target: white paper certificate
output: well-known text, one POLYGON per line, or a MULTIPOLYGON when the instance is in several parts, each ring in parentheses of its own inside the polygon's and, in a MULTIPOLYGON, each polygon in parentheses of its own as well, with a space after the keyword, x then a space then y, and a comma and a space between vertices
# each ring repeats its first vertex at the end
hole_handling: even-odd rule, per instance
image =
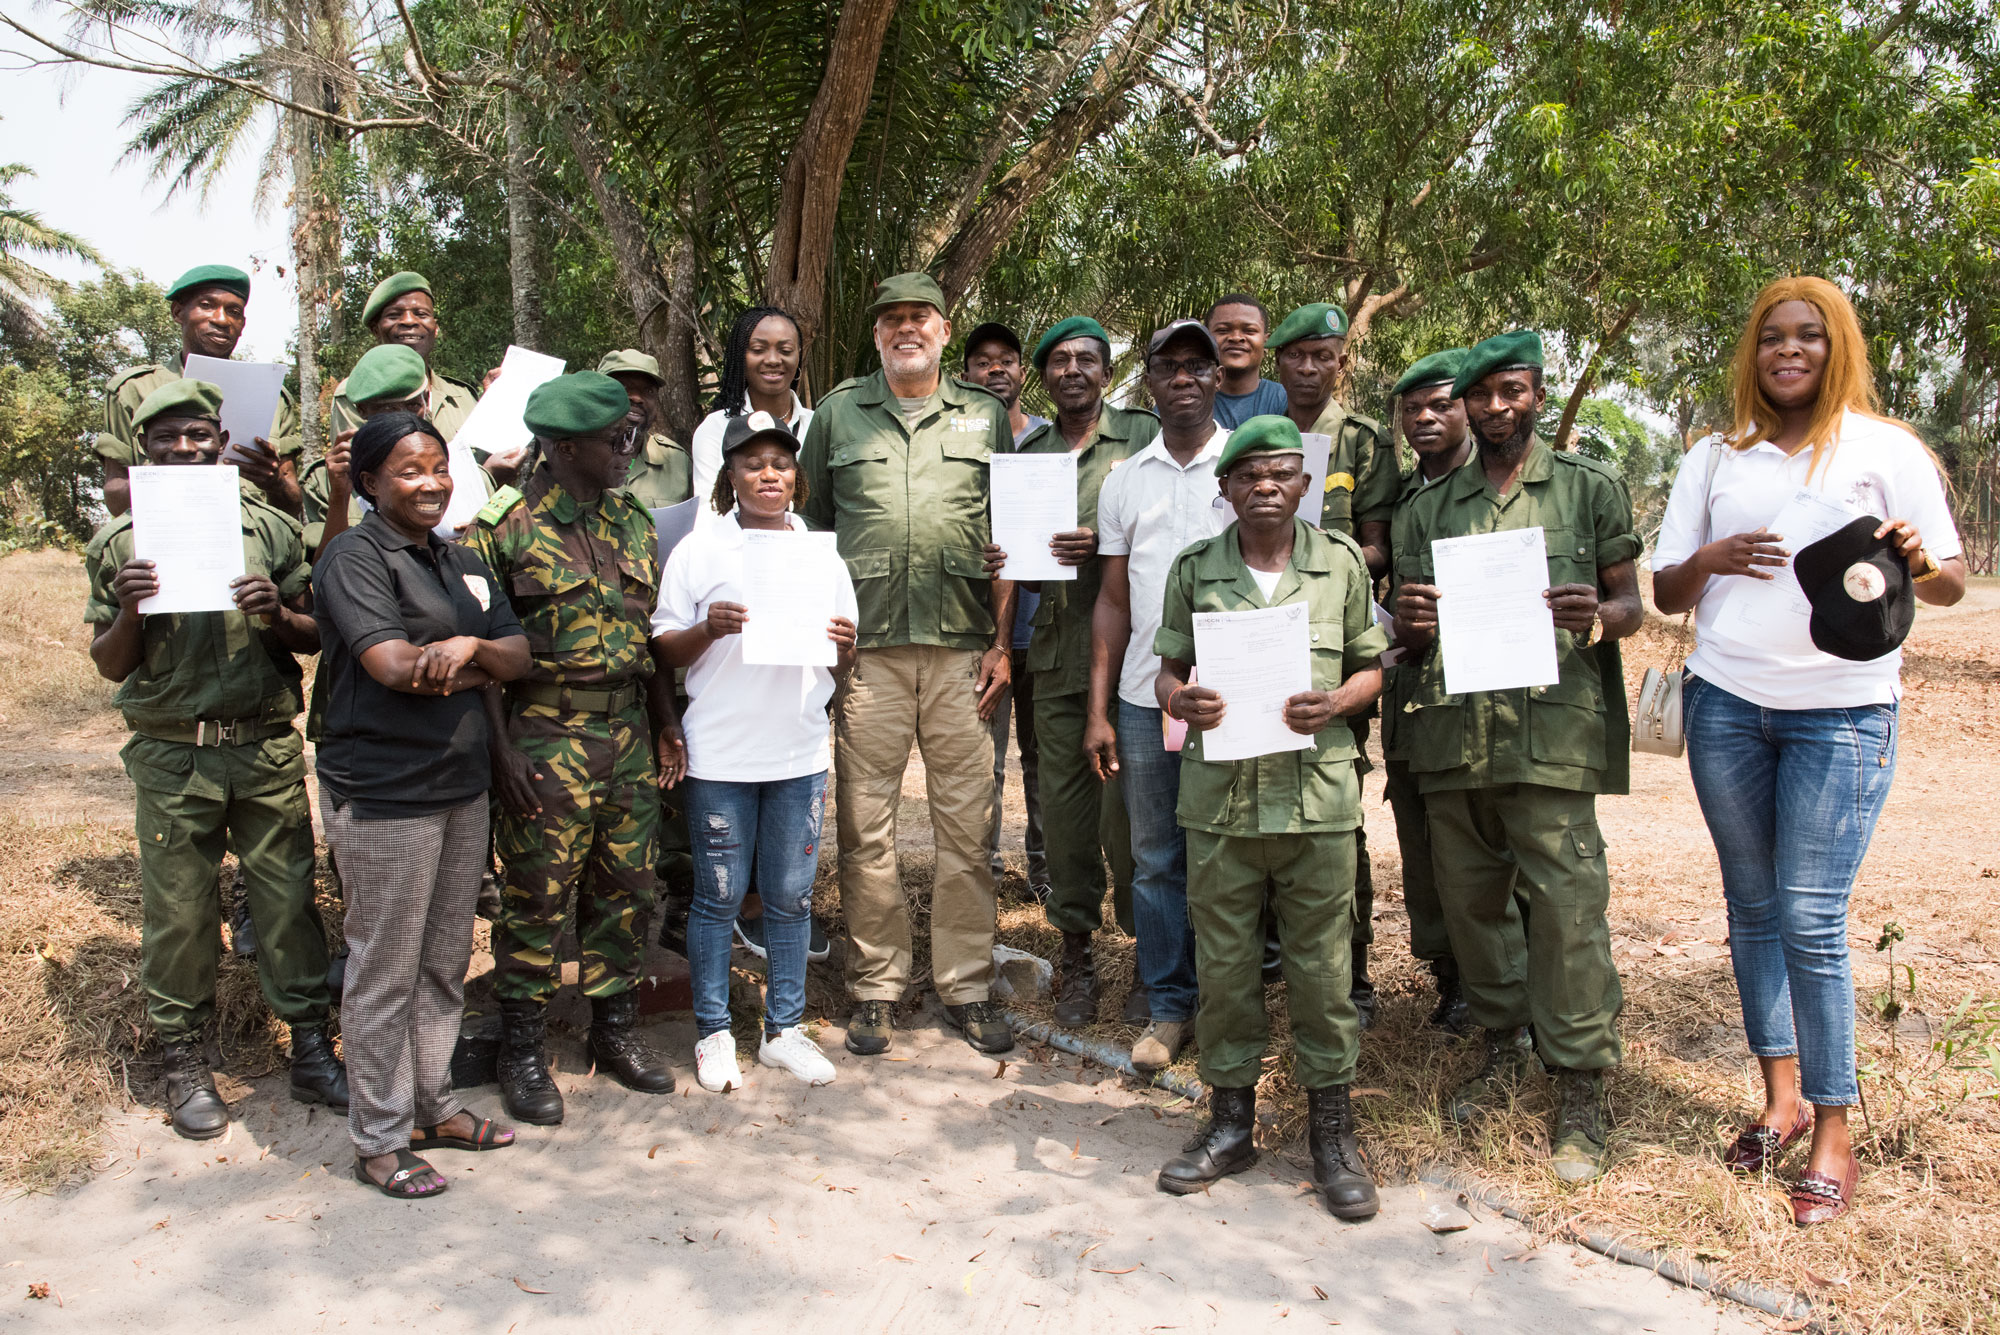
MULTIPOLYGON (((1785 655, 1814 655, 1820 653, 1810 636, 1811 605, 1798 582, 1789 559, 1783 567, 1768 567, 1775 578, 1768 581, 1732 576, 1710 631, 1718 638, 1757 647, 1761 652, 1785 655)), ((1814 491, 1799 488, 1765 527, 1779 536, 1785 549, 1792 553, 1848 525, 1859 513, 1814 491)))
POLYGON ((533 390, 564 372, 565 361, 510 344, 505 354, 498 377, 479 399, 453 438, 453 444, 490 454, 503 454, 527 444, 533 437, 523 418, 527 399, 533 390))
POLYGON ((1433 541, 1434 583, 1439 590, 1438 609, 1440 644, 1448 693, 1454 694, 1512 689, 1556 683, 1560 674, 1553 617, 1544 597, 1549 579, 1543 528, 1535 527, 1433 541))
POLYGON ((234 610, 230 581, 245 574, 238 468, 232 465, 209 465, 163 465, 132 468, 129 475, 134 557, 154 562, 160 591, 137 605, 141 615, 234 610))
POLYGON ((184 360, 185 376, 214 384, 222 391, 221 426, 232 442, 222 457, 225 463, 242 456, 237 451, 252 446, 255 438, 271 439, 282 395, 283 380, 289 368, 283 363, 240 362, 191 353, 184 360))
POLYGON ((1297 512, 1299 518, 1316 527, 1320 526, 1328 480, 1328 470, 1333 437, 1322 433, 1301 433, 1304 444, 1304 470, 1311 479, 1303 496, 1297 512))
POLYGON ((663 572, 669 556, 676 546, 690 534, 696 523, 702 498, 693 497, 674 505, 650 510, 656 529, 656 550, 660 566, 663 572))
POLYGON ((1285 703, 1292 695, 1311 690, 1310 617, 1308 604, 1296 603, 1267 608, 1232 612, 1197 612, 1192 618, 1201 685, 1219 692, 1226 707, 1223 722, 1203 735, 1202 756, 1207 761, 1231 761, 1310 748, 1314 738, 1288 728, 1282 716, 1285 703))
POLYGON ((1009 557, 998 577, 1009 580, 1076 580, 1079 568, 1059 564, 1048 546, 1054 535, 1078 528, 1076 455, 1065 453, 994 455, 990 461, 990 492, 993 540, 1009 557))
POLYGON ((742 634, 743 663, 754 665, 833 667, 837 662, 837 648, 827 635, 829 623, 836 614, 837 580, 841 562, 834 533, 824 532, 750 530, 744 533, 743 584, 747 617, 742 634))

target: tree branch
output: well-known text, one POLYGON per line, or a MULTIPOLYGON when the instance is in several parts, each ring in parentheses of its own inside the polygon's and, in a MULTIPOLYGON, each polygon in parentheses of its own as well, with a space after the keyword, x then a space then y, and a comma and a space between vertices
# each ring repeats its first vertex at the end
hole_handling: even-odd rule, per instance
POLYGON ((1570 441, 1581 404, 1592 387, 1603 350, 1623 335, 1639 312, 1640 303, 1635 300, 1626 306, 1605 336, 1593 351, 1567 400, 1555 434, 1554 449, 1565 450, 1572 448, 1570 441))

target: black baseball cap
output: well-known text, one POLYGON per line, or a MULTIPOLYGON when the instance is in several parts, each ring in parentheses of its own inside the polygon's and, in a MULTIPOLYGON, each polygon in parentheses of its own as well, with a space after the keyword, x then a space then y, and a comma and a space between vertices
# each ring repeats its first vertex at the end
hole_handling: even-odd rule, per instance
POLYGON ((1174 339, 1184 337, 1200 343, 1211 358, 1220 361, 1220 348, 1213 334, 1202 321, 1191 319, 1180 319, 1172 322, 1156 331, 1149 339, 1147 347, 1147 358, 1151 357, 1174 339))
POLYGON ((761 410, 746 414, 726 417, 721 451, 725 456, 735 450, 766 438, 776 441, 788 447, 796 454, 801 444, 787 426, 767 412, 761 410))
POLYGON ((1826 654, 1853 661, 1873 661, 1901 647, 1914 621, 1914 583, 1907 565, 1888 538, 1874 537, 1883 520, 1867 515, 1802 548, 1793 559, 1793 571, 1812 608, 1809 633, 1814 644, 1826 654))
POLYGON ((985 343, 998 342, 1010 347, 1020 356, 1024 353, 1023 344, 1017 333, 1004 323, 989 321, 976 326, 969 335, 964 345, 964 353, 968 358, 973 350, 985 343))

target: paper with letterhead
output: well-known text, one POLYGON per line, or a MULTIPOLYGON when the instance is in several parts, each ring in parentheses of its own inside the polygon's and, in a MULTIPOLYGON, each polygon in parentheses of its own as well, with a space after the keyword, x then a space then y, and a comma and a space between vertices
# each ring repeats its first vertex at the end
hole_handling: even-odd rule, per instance
POLYGON ((233 465, 211 465, 161 465, 132 469, 129 476, 134 558, 152 561, 160 592, 141 600, 137 610, 143 615, 234 610, 235 605, 230 583, 245 574, 239 470, 233 465))
POLYGON ((1549 580, 1544 531, 1540 526, 1432 541, 1434 583, 1438 590, 1438 632, 1448 694, 1516 689, 1556 683, 1560 674, 1553 616, 1545 598, 1549 580))
POLYGON ((1303 602, 1266 608, 1226 612, 1198 612, 1193 615, 1194 638, 1202 685, 1219 693, 1226 708, 1221 724, 1203 734, 1202 759, 1212 762, 1232 761, 1311 748, 1314 737, 1293 731, 1283 720, 1284 705, 1292 696, 1311 690, 1310 608, 1303 602))
POLYGON ((993 542, 1008 554, 998 578, 1009 580, 1076 580, 1079 568, 1059 564, 1049 546, 1054 535, 1078 528, 1077 486, 1078 482, 1077 456, 1070 453, 995 454, 990 461, 989 487, 993 542))
POLYGON ((567 364, 562 360, 511 344, 503 357, 499 375, 479 399, 453 438, 454 446, 462 444, 467 452, 482 451, 489 455, 504 455, 529 443, 534 435, 524 421, 525 404, 533 390, 562 374, 567 364))
MULTIPOLYGON (((1732 577, 1709 631, 1718 638, 1746 645, 1768 654, 1809 655, 1820 653, 1810 636, 1811 602, 1801 590, 1789 559, 1782 567, 1765 567, 1774 577, 1767 581, 1744 576, 1732 577)), ((1838 531, 1859 516, 1857 510, 1809 489, 1799 488, 1764 528, 1778 535, 1784 549, 1795 555, 1807 545, 1838 531)))
POLYGON ((743 663, 753 665, 835 667, 838 649, 826 632, 837 608, 838 573, 842 562, 832 532, 751 530, 744 532, 743 587, 747 615, 742 634, 743 663))
POLYGON ((691 498, 686 501, 649 511, 655 524, 657 558, 663 572, 669 556, 676 546, 690 534, 697 521, 700 498, 691 498))
POLYGON ((282 363, 239 362, 190 353, 183 362, 184 376, 214 384, 222 392, 221 427, 231 440, 221 459, 225 463, 250 457, 244 451, 258 438, 272 440, 288 367, 282 363))
POLYGON ((1320 526, 1325 495, 1328 485, 1328 470, 1333 440, 1332 436, 1321 433, 1301 433, 1304 444, 1304 470, 1310 480, 1297 511, 1298 518, 1315 527, 1320 526))

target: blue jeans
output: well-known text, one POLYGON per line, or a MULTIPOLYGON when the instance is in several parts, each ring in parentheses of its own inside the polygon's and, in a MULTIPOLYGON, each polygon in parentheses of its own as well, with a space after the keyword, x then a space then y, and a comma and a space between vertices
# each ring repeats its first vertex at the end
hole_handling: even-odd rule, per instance
POLYGON ((1719 857, 1730 932, 1731 956, 1750 1047, 1757 1057, 1799 1057, 1803 1098, 1822 1106, 1851 1106, 1858 1102, 1855 1049, 1855 997, 1848 938, 1850 892, 1895 773, 1896 705, 1798 710, 1764 709, 1690 673, 1684 682, 1683 715, 1692 780, 1719 857))
POLYGON ((1117 747, 1134 864, 1133 903, 1138 976, 1147 986, 1153 1020, 1186 1023, 1194 1018, 1197 995, 1194 941, 1187 905, 1187 860, 1185 835, 1176 818, 1181 757, 1162 747, 1162 710, 1135 706, 1121 699, 1117 706, 1117 747))
POLYGON ((729 977, 733 927, 754 867, 763 906, 768 967, 765 1031, 769 1036, 802 1022, 813 887, 822 825, 826 772, 757 784, 689 778, 683 782, 695 873, 695 888, 687 935, 692 991, 698 1038, 729 1028, 729 977))

